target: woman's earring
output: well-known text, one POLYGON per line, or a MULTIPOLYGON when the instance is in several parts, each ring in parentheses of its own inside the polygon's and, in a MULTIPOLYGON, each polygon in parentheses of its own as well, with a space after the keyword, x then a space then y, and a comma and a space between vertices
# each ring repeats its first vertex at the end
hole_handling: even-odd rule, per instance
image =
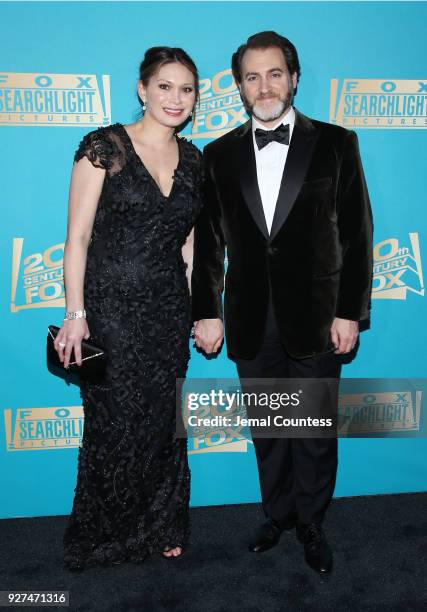
POLYGON ((146 104, 145 100, 143 100, 142 109, 145 113, 146 108, 146 104))

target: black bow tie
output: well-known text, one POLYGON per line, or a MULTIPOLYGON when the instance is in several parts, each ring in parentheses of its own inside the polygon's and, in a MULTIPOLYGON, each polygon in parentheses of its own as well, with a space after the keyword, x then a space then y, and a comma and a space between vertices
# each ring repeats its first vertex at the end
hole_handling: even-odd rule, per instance
POLYGON ((282 124, 273 130, 265 130, 258 128, 255 131, 255 137, 258 148, 260 150, 271 142, 275 141, 281 144, 289 145, 289 139, 290 133, 289 124, 284 125, 282 124))

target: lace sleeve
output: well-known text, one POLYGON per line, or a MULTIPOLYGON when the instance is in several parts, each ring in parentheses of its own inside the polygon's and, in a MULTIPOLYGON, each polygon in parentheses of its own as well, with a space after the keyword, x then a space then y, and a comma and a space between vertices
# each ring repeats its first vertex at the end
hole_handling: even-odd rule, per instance
POLYGON ((112 161, 113 154, 112 147, 112 142, 106 133, 105 128, 100 128, 89 133, 83 137, 74 156, 74 162, 78 162, 82 158, 86 156, 93 165, 93 166, 107 170, 110 168, 112 161))

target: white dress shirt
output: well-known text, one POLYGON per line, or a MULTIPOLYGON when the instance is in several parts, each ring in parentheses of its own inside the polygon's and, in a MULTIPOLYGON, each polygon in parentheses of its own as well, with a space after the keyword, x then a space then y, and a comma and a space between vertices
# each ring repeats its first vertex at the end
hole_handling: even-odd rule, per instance
POLYGON ((285 117, 272 127, 267 128, 258 122, 255 117, 252 117, 252 125, 253 141, 256 163, 258 184, 268 230, 270 234, 282 177, 287 157, 289 146, 281 144, 277 142, 271 142, 259 151, 255 138, 255 130, 258 128, 265 130, 272 130, 278 127, 282 123, 284 125, 289 124, 289 141, 291 140, 295 119, 295 110, 291 107, 285 117))

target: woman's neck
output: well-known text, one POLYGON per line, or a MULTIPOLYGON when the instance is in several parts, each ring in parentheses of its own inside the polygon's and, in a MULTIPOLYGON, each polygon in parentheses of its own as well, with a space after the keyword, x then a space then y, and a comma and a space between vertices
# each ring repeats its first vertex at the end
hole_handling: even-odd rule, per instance
POLYGON ((135 124, 135 135, 137 140, 142 144, 149 144, 151 145, 155 143, 160 146, 165 146, 169 144, 174 137, 175 128, 161 125, 160 123, 151 118, 148 112, 142 119, 135 124))

